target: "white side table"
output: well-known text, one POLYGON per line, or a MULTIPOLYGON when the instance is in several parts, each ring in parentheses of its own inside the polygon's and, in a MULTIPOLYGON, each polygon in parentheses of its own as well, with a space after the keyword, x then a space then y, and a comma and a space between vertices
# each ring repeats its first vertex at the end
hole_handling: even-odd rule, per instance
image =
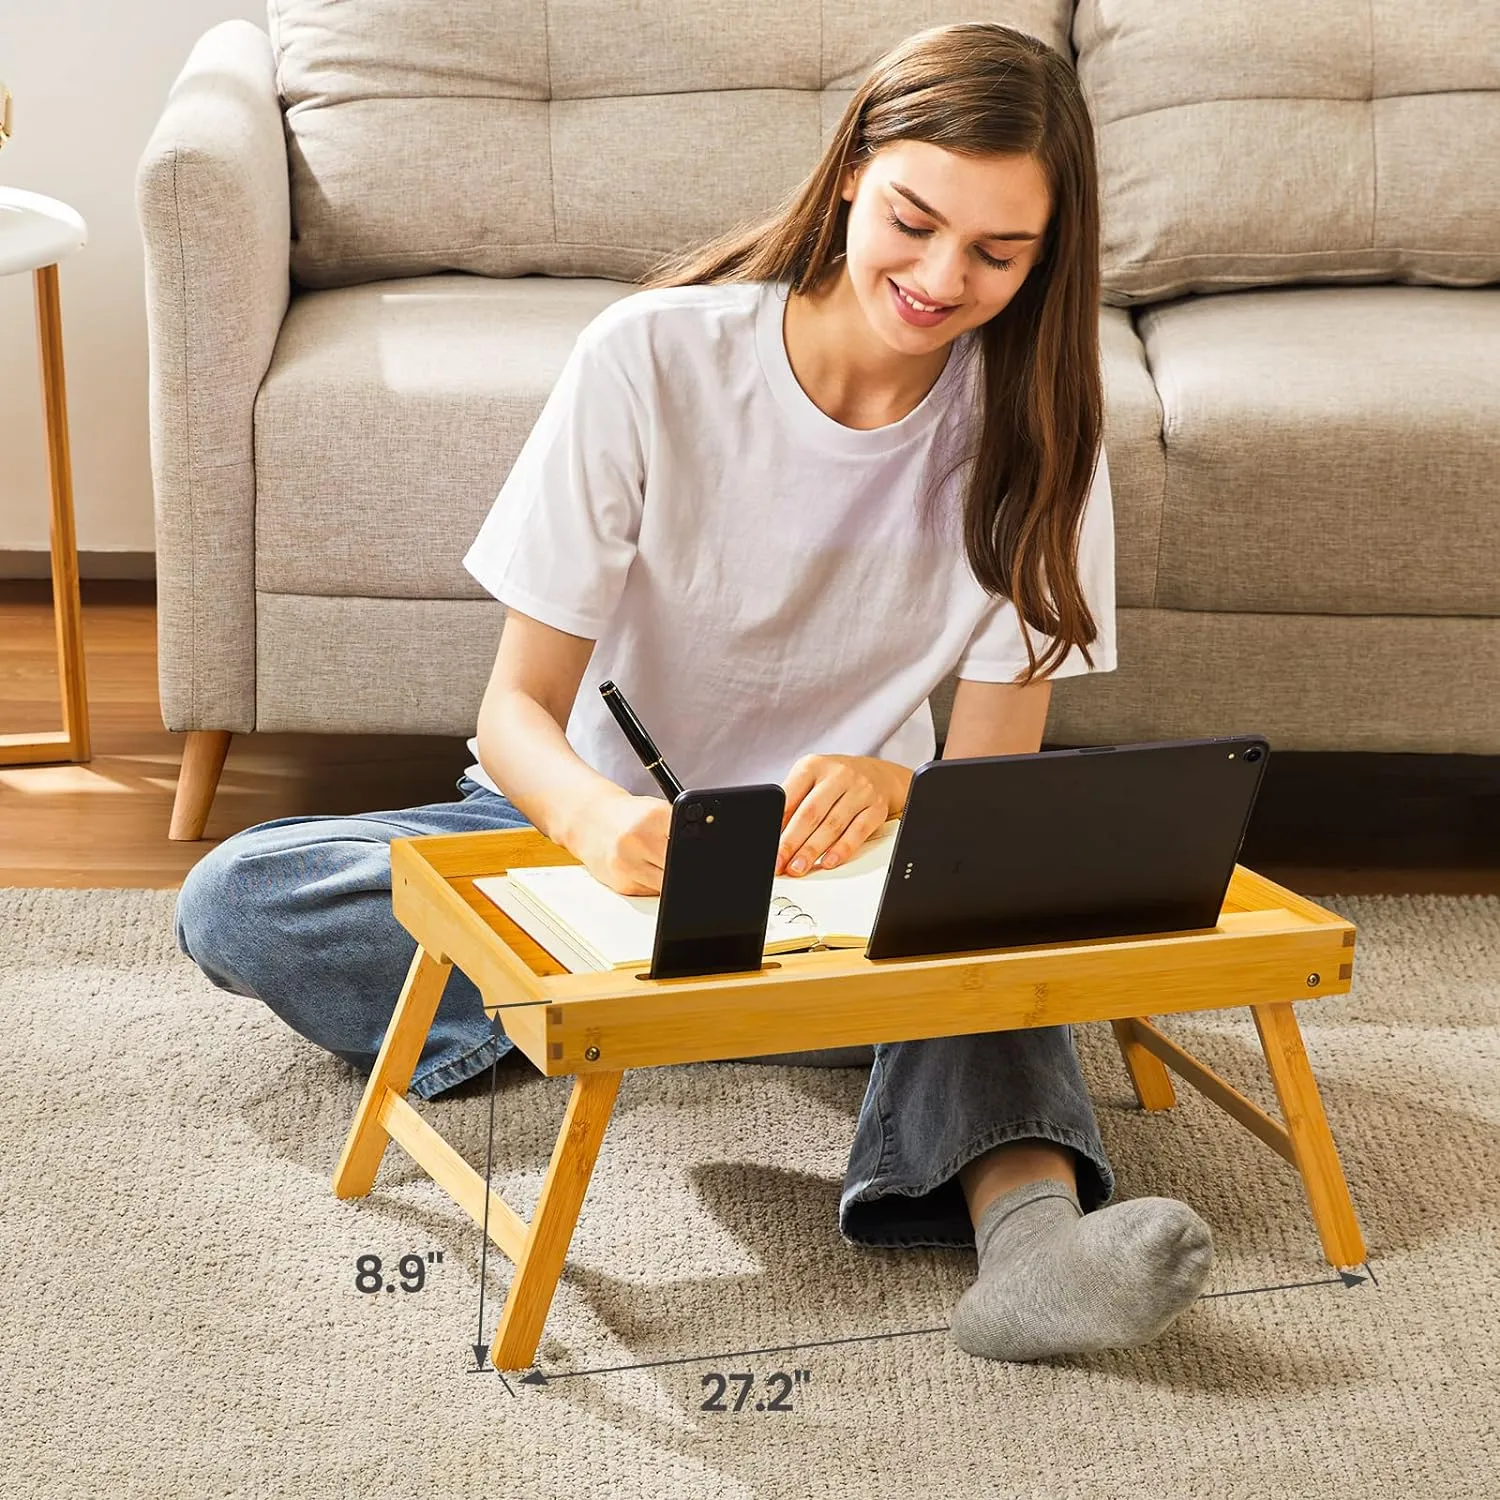
POLYGON ((0 187, 0 275, 33 271, 51 494, 50 546, 52 591, 64 729, 36 735, 0 735, 0 765, 91 760, 80 596, 67 420, 57 263, 86 244, 87 230, 79 213, 57 200, 20 189, 0 187))

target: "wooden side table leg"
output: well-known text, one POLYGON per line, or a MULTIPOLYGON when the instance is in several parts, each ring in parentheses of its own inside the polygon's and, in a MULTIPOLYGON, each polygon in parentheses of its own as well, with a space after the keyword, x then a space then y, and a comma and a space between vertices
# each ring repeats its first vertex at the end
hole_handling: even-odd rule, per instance
POLYGON ((66 403, 58 268, 54 263, 33 272, 51 495, 50 549, 54 612, 64 728, 70 759, 81 763, 90 760, 91 754, 78 563, 66 403))
POLYGON ((1171 1109, 1176 1103, 1175 1090, 1168 1069, 1161 1060, 1139 1042, 1132 1019, 1112 1021, 1113 1030, 1140 1106, 1143 1110, 1154 1111, 1171 1109))
POLYGON ((1269 1070, 1274 1081, 1297 1166, 1326 1258, 1337 1269, 1362 1265, 1367 1255, 1345 1179, 1291 1002, 1251 1006, 1269 1070))
POLYGON ((498 1370, 517 1370, 532 1365, 604 1134, 623 1074, 617 1071, 577 1075, 548 1170, 492 1344, 491 1361, 498 1370))
POLYGON ((189 841, 201 839, 231 741, 232 732, 220 730, 188 731, 170 821, 168 839, 189 841))
POLYGON ((81 602, 66 410, 61 320, 56 264, 35 269, 34 287, 51 500, 50 523, 50 566, 63 730, 0 735, 0 766, 88 762, 91 757, 81 602))
POLYGON ((333 1178, 333 1189, 338 1198, 360 1197, 369 1193, 390 1137, 378 1116, 387 1093, 405 1096, 451 969, 450 960, 437 958, 418 946, 333 1178))

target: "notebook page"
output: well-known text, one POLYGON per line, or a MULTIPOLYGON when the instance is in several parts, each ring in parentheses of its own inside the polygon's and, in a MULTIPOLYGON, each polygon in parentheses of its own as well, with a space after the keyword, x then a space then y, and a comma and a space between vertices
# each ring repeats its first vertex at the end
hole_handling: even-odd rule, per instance
MULTIPOLYGON (((512 870, 509 875, 477 878, 474 884, 572 972, 648 965, 653 949, 659 897, 623 897, 593 879, 581 866, 512 870), (600 891, 614 901, 598 899, 600 891)), ((768 921, 766 944, 787 951, 811 946, 817 939, 806 919, 780 916, 773 911, 768 921)))
POLYGON ((804 877, 777 877, 773 884, 773 898, 782 897, 811 915, 820 939, 832 937, 869 940, 882 894, 900 820, 890 820, 844 864, 829 870, 816 869, 804 877))
MULTIPOLYGON (((570 967, 570 957, 582 956, 592 968, 620 968, 649 963, 653 949, 659 901, 657 896, 624 896, 598 881, 581 864, 511 869, 506 877, 482 877, 474 884, 518 921, 517 909, 499 900, 489 885, 506 880, 505 895, 520 908, 534 912, 536 928, 521 922, 545 947, 548 934, 559 936, 572 952, 553 955, 570 967)), ((798 878, 778 877, 773 883, 773 909, 769 917, 766 942, 786 950, 810 946, 825 934, 867 939, 878 906, 899 820, 891 820, 844 865, 798 878), (814 918, 811 925, 806 918, 776 910, 778 894, 814 918)))
POLYGON ((597 971, 603 966, 597 957, 586 952, 560 927, 531 902, 523 898, 506 875, 478 877, 474 885, 570 973, 597 971))
POLYGON ((653 948, 659 898, 624 896, 600 882, 580 865, 512 869, 508 877, 520 898, 539 907, 542 917, 548 918, 586 952, 597 957, 602 967, 611 968, 649 962, 653 948))

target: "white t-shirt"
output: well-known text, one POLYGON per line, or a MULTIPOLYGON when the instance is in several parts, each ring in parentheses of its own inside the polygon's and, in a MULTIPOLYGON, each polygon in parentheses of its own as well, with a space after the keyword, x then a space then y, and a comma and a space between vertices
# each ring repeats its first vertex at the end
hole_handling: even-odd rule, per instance
MULTIPOLYGON (((960 527, 962 469, 941 491, 939 525, 923 527, 917 503, 927 471, 974 416, 975 336, 961 334, 929 395, 902 420, 873 430, 854 430, 831 419, 805 394, 788 363, 782 331, 787 288, 772 282, 642 290, 611 305, 585 328, 463 563, 500 602, 559 630, 597 642, 565 731, 572 748, 590 766, 636 795, 658 792, 599 695, 598 683, 613 678, 685 787, 783 781, 796 759, 813 752, 876 756, 914 767, 936 753, 929 694, 956 668, 963 678, 1011 682, 1028 664, 1015 609, 982 589, 968 568, 960 527)), ((1098 671, 1116 667, 1113 520, 1107 467, 1101 451, 1081 533, 1080 579, 1101 634, 1091 649, 1098 671)), ((1090 670, 1075 647, 1053 675, 1066 677, 1090 670)), ((477 763, 467 775, 499 791, 477 763)))

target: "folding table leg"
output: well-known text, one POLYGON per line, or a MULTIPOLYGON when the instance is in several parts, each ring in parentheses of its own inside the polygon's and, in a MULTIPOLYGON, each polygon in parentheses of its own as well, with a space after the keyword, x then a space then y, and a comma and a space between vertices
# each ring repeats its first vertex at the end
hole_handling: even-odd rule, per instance
POLYGON ((1362 1265, 1367 1254, 1342 1169, 1291 1002, 1251 1005, 1267 1064, 1277 1091, 1296 1166, 1302 1179, 1311 1212, 1328 1262, 1339 1269, 1362 1265))
POLYGON ((492 1344, 491 1361, 498 1370, 518 1370, 532 1364, 623 1074, 617 1071, 577 1075, 567 1109, 492 1344))
POLYGON ((338 1198, 361 1197, 370 1192, 390 1136, 378 1115, 387 1093, 405 1096, 451 970, 451 960, 434 957, 419 945, 414 955, 406 979, 333 1178, 333 1189, 338 1198))
POLYGON ((1140 1043, 1132 1019, 1112 1021, 1112 1027, 1139 1103, 1143 1110, 1156 1111, 1173 1108, 1176 1101, 1175 1090, 1168 1069, 1160 1059, 1140 1043))

